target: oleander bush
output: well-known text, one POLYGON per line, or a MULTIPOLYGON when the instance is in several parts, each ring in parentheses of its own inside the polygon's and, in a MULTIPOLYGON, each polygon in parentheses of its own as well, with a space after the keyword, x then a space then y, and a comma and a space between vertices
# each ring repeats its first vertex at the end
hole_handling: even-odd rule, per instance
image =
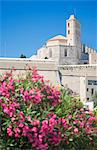
POLYGON ((88 150, 97 150, 97 117, 92 113, 94 112, 84 111, 82 103, 77 99, 70 96, 64 89, 60 89, 57 87, 50 86, 46 81, 45 83, 43 77, 39 75, 36 68, 32 69, 34 70, 29 70, 26 76, 18 79, 14 78, 12 72, 4 74, 0 79, 0 150, 88 150))

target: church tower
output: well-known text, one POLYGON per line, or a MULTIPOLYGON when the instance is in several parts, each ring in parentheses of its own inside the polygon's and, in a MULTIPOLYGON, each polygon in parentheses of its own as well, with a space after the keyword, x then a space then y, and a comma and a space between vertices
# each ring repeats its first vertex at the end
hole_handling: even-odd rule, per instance
POLYGON ((77 21, 74 15, 69 16, 71 17, 66 21, 66 33, 68 41, 68 45, 74 46, 78 48, 81 48, 81 44, 80 29, 80 22, 79 24, 78 19, 77 21))

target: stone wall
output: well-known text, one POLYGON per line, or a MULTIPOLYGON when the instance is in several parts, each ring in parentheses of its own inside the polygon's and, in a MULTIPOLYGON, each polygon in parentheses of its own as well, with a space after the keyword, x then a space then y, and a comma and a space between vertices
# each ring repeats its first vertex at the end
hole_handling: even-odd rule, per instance
MULTIPOLYGON (((33 68, 36 66, 38 70, 39 74, 44 76, 45 80, 49 80, 52 85, 60 85, 58 84, 62 83, 62 85, 70 89, 77 94, 79 94, 81 99, 82 100, 88 98, 86 97, 92 98, 88 95, 87 94, 87 90, 86 92, 88 85, 84 83, 86 83, 88 78, 94 79, 97 80, 97 64, 95 65, 60 65, 58 66, 56 62, 52 60, 40 59, 20 59, 5 58, 1 58, 0 61, 0 74, 5 73, 3 72, 10 71, 13 66, 16 70, 14 75, 17 76, 19 73, 21 76, 26 75, 27 69, 29 67, 33 68)), ((97 86, 93 87, 90 88, 92 88, 96 91, 97 86)))
POLYGON ((37 67, 39 74, 44 76, 45 80, 49 80, 53 85, 55 85, 59 84, 60 80, 59 82, 59 78, 57 66, 55 62, 51 60, 47 60, 43 59, 44 60, 35 59, 31 60, 33 59, 15 59, 9 58, 3 59, 3 58, 1 59, 0 57, 0 74, 5 73, 3 72, 9 71, 13 68, 15 68, 16 69, 15 74, 16 75, 21 74, 21 76, 26 74, 27 68, 30 67, 32 68, 37 67))
POLYGON ((80 91, 80 77, 76 76, 68 76, 70 75, 67 76, 63 75, 62 78, 62 85, 65 85, 63 86, 72 90, 72 91, 78 95, 79 95, 80 91))
POLYGON ((97 76, 97 64, 93 65, 93 64, 89 65, 63 65, 59 66, 60 72, 63 74, 61 75, 65 75, 68 76, 66 75, 71 76, 97 76))

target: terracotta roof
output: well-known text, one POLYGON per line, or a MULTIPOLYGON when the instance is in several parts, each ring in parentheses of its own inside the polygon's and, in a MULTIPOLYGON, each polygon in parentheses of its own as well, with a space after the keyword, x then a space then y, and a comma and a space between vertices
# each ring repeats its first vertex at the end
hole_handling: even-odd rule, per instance
POLYGON ((58 35, 48 40, 48 42, 51 41, 61 41, 66 40, 68 39, 64 36, 62 35, 58 35))

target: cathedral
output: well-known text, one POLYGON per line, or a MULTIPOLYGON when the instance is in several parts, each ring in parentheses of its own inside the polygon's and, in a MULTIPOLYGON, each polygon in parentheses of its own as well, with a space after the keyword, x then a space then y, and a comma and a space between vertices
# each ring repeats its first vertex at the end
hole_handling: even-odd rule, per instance
POLYGON ((80 100, 84 103, 92 101, 94 101, 93 97, 95 94, 97 90, 97 54, 96 50, 93 49, 86 46, 81 41, 81 25, 74 15, 71 15, 67 21, 66 22, 66 37, 62 35, 57 35, 48 40, 44 46, 37 50, 37 54, 32 56, 31 58, 0 58, 0 73, 2 73, 6 72, 6 70, 10 71, 12 67, 16 68, 15 76, 19 74, 23 75, 22 76, 26 74, 26 67, 29 66, 33 68, 36 66, 40 75, 44 76, 44 79, 48 81, 49 80, 52 85, 60 85, 64 87, 73 91, 74 95, 80 96, 80 100))
POLYGON ((66 19, 66 37, 62 35, 57 35, 48 40, 44 46, 37 50, 37 55, 34 55, 30 58, 45 59, 51 59, 57 62, 57 64, 62 65, 69 65, 84 64, 88 64, 89 62, 89 54, 91 53, 93 53, 97 52, 93 49, 88 47, 81 43, 81 26, 80 22, 76 19, 74 15, 71 15, 67 21, 66 19))

